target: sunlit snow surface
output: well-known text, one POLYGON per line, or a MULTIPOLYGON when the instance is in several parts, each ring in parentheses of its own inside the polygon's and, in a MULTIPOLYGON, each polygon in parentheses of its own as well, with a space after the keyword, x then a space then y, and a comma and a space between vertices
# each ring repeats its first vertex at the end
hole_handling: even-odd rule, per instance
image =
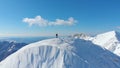
POLYGON ((79 39, 68 39, 52 38, 54 39, 50 39, 41 41, 27 45, 11 55, 4 60, 0 63, 0 68, 120 68, 120 58, 109 51, 94 44, 92 44, 92 42, 79 39))
POLYGON ((98 34, 97 36, 93 37, 93 39, 91 41, 95 44, 99 45, 106 48, 107 49, 116 54, 119 56, 120 56, 120 33, 115 31, 109 31, 111 32, 107 32, 102 34, 98 34))

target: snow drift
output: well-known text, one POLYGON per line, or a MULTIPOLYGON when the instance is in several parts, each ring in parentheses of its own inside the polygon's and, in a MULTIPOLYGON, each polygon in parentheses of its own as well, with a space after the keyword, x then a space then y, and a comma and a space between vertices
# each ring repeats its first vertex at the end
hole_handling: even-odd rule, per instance
POLYGON ((53 38, 55 39, 51 39, 45 40, 30 44, 22 48, 8 57, 0 63, 0 68, 120 68, 120 58, 109 51, 105 49, 100 47, 93 44, 89 41, 87 41, 79 39, 69 40, 65 39, 53 38))

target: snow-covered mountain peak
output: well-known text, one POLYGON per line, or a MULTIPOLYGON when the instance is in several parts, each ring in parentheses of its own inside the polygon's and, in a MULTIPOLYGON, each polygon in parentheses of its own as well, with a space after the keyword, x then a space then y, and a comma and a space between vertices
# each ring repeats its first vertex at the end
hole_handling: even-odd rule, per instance
POLYGON ((114 31, 109 31, 103 34, 108 34, 106 33, 111 34, 116 34, 118 32, 116 31, 112 30, 114 31))
POLYGON ((116 31, 111 31, 101 34, 109 37, 116 37, 117 40, 120 40, 119 37, 120 37, 120 33, 116 31))
POLYGON ((116 31, 110 31, 102 34, 107 35, 109 35, 117 37, 120 35, 120 33, 116 31))
POLYGON ((80 33, 79 34, 75 34, 71 37, 77 38, 76 39, 78 38, 80 39, 89 40, 91 37, 90 36, 84 33, 80 33))
MULTIPOLYGON (((93 43, 101 46, 104 47, 112 52, 113 52, 117 49, 119 48, 120 50, 119 46, 120 48, 120 33, 115 31, 111 31, 101 34, 99 34, 92 39, 92 41, 93 43)), ((119 51, 119 53, 120 53, 120 52, 119 51)))
POLYGON ((120 35, 119 37, 120 34, 118 32, 114 31, 110 31, 102 34, 97 34, 99 35, 95 36, 93 42, 95 42, 100 44, 104 44, 109 41, 110 42, 115 41, 113 42, 118 42, 119 40, 120 35), (101 43, 99 43, 99 42, 100 42, 101 43))
POLYGON ((99 37, 101 36, 104 37, 108 39, 108 38, 117 37, 115 36, 119 33, 115 31, 110 31, 105 33, 99 34, 96 36, 99 37))
POLYGON ((76 39, 69 41, 65 41, 68 39, 53 38, 55 39, 51 39, 45 40, 30 44, 22 48, 8 57, 0 63, 0 68, 120 68, 120 58, 117 56, 113 54, 107 50, 93 44, 89 41, 87 41, 80 39, 76 39), (70 41, 70 43, 68 42, 70 41))

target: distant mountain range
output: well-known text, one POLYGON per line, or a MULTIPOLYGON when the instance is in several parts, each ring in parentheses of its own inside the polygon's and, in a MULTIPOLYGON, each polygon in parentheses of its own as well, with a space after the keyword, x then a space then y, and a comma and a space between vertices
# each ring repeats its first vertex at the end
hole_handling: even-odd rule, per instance
POLYGON ((0 41, 0 61, 4 59, 11 54, 15 52, 22 47, 28 44, 24 43, 18 43, 14 41, 0 41))

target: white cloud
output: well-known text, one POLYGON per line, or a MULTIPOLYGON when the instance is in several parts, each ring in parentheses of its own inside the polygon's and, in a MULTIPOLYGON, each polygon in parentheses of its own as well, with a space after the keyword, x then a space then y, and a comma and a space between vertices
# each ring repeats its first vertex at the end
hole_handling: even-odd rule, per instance
POLYGON ((35 18, 24 18, 23 21, 24 22, 28 23, 30 27, 31 26, 34 25, 45 26, 47 25, 48 21, 44 19, 40 16, 36 16, 35 18))
POLYGON ((29 26, 35 25, 44 26, 50 26, 63 25, 72 25, 76 23, 77 21, 73 19, 75 18, 71 17, 67 19, 69 20, 56 19, 55 21, 49 21, 45 19, 40 16, 36 16, 35 18, 24 18, 23 21, 24 22, 29 24, 29 26))

